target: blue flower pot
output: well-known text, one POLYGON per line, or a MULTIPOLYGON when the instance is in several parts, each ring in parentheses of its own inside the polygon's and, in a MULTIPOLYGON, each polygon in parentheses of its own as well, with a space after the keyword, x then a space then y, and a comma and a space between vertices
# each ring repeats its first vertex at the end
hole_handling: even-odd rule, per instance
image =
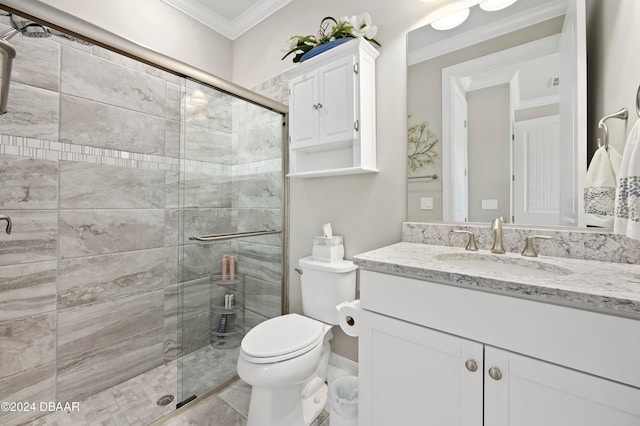
POLYGON ((301 58, 299 62, 303 62, 309 59, 335 47, 349 41, 354 39, 351 37, 346 37, 344 38, 340 38, 318 46, 310 50, 304 54, 301 58))

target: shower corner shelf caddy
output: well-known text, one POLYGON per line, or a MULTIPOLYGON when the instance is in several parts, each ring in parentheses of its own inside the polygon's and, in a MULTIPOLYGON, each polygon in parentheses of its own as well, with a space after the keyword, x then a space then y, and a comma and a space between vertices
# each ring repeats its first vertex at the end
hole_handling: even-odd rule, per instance
POLYGON ((301 178, 376 172, 376 121, 375 94, 375 61, 379 53, 364 38, 356 38, 297 65, 286 73, 289 80, 289 138, 290 168, 288 176, 301 178))
POLYGON ((233 280, 222 280, 222 275, 214 275, 210 277, 213 285, 211 300, 211 332, 210 336, 212 346, 219 349, 231 349, 239 346, 244 335, 244 275, 238 273, 233 280), (233 294, 235 299, 234 305, 230 309, 225 308, 224 296, 228 294, 233 294), (226 315, 226 327, 224 332, 219 331, 221 320, 224 315, 226 315))

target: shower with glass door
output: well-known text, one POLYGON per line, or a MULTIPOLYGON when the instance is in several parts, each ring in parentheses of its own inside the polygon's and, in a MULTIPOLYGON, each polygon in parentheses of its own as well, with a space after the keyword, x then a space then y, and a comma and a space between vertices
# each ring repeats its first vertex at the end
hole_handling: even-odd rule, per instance
MULTIPOLYGON (((165 58, 158 66, 82 40, 80 30, 73 35, 0 10, 0 52, 3 56, 0 125, 0 320, 1 400, 80 402, 84 421, 108 423, 124 416, 146 425, 235 378, 239 345, 247 330, 264 320, 282 314, 285 254, 285 106, 165 58), (191 71, 199 80, 186 77, 191 71)), ((0 424, 23 424, 46 415, 59 424, 74 424, 76 413, 0 412, 0 424)))
POLYGON ((181 327, 179 339, 181 356, 178 367, 179 397, 185 402, 234 377, 241 340, 247 330, 263 320, 280 314, 283 282, 284 200, 283 151, 284 119, 283 115, 186 78, 184 85, 181 138, 179 275, 180 279, 179 315, 181 327))

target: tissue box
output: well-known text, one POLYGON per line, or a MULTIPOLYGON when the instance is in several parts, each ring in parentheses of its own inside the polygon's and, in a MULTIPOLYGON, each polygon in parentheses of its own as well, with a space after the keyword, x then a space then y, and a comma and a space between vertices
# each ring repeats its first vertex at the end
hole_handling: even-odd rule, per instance
POLYGON ((344 256, 343 236, 333 236, 331 237, 315 237, 313 243, 312 256, 314 260, 324 262, 333 262, 343 260, 344 256))

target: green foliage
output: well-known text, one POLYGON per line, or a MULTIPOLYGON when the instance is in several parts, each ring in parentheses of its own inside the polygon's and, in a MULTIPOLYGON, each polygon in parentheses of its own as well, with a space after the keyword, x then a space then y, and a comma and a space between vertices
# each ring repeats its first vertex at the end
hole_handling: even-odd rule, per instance
POLYGON ((349 38, 362 37, 381 48, 381 44, 374 38, 377 31, 377 27, 371 24, 371 18, 366 12, 358 16, 342 17, 337 21, 332 17, 325 17, 321 22, 317 35, 296 35, 285 39, 285 46, 283 50, 286 54, 282 57, 282 61, 291 54, 295 54, 293 62, 298 63, 304 54, 316 47, 334 40, 342 38, 349 38), (334 24, 329 28, 331 21, 334 24))

